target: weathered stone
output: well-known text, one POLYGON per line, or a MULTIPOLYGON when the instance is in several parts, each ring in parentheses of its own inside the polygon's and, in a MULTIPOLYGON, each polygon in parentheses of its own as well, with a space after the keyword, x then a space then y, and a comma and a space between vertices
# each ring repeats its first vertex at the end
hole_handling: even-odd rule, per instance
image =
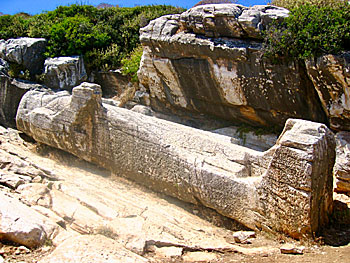
POLYGON ((0 208, 0 240, 9 240, 14 242, 31 248, 43 245, 46 240, 53 237, 58 228, 59 227, 45 217, 39 214, 32 209, 18 201, 17 199, 11 198, 0 192, 1 205, 0 208))
POLYGON ((137 181, 157 191, 163 192, 188 202, 197 203, 213 208, 223 215, 230 217, 253 229, 263 229, 282 232, 297 238, 317 232, 327 221, 332 203, 332 170, 334 163, 335 140, 333 134, 325 125, 301 120, 288 120, 284 131, 274 147, 263 153, 239 146, 227 143, 227 137, 203 131, 142 115, 120 108, 102 104, 100 86, 92 84, 85 83, 73 89, 72 96, 61 92, 56 94, 34 91, 30 91, 22 99, 17 116, 17 127, 38 141, 69 152, 82 158, 137 181))
POLYGON ((235 144, 241 145, 255 150, 261 151, 265 151, 272 147, 276 143, 278 136, 274 134, 256 134, 256 132, 249 129, 245 129, 244 127, 238 127, 230 126, 232 127, 227 127, 214 130, 215 131, 212 132, 231 137, 231 142, 235 144))
POLYGON ((12 189, 17 189, 20 185, 31 182, 31 178, 32 177, 15 174, 4 173, 0 172, 0 184, 4 185, 12 189))
POLYGON ((184 262, 214 262, 218 259, 218 255, 214 253, 202 252, 188 252, 182 257, 184 262))
POLYGON ((16 127, 15 118, 17 111, 19 103, 22 97, 28 90, 42 87, 38 84, 35 84, 20 80, 12 79, 6 76, 0 74, 0 124, 6 126, 14 128, 16 127))
POLYGON ((289 11, 283 8, 269 5, 259 5, 248 8, 241 5, 233 4, 211 4, 207 5, 202 5, 192 8, 181 14, 180 20, 184 29, 192 32, 210 37, 254 38, 261 39, 262 37, 261 32, 274 20, 282 20, 289 15, 289 11))
POLYGON ((148 26, 141 29, 140 39, 144 47, 144 51, 138 75, 140 83, 150 94, 150 102, 153 109, 165 112, 170 111, 180 115, 201 114, 231 121, 245 122, 254 126, 276 126, 282 128, 287 118, 301 118, 326 123, 327 119, 312 83, 307 76, 304 65, 294 61, 281 59, 277 64, 272 62, 263 56, 262 43, 258 41, 233 38, 211 38, 196 34, 180 31, 181 25, 179 14, 159 18, 150 22, 148 26))
POLYGON ((51 202, 52 202, 50 194, 50 190, 48 189, 46 185, 38 183, 33 183, 29 184, 21 185, 16 189, 21 193, 21 197, 23 201, 24 199, 26 203, 32 206, 36 205, 40 205, 47 208, 51 206, 51 202))
POLYGON ((7 75, 8 69, 9 71, 9 66, 8 62, 0 58, 0 75, 7 75))
POLYGON ((119 71, 97 72, 94 77, 94 82, 100 85, 102 89, 104 97, 120 97, 120 95, 124 92, 130 81, 127 76, 122 75, 122 74, 119 69, 119 71))
POLYGON ((238 231, 233 234, 233 237, 236 243, 241 243, 245 244, 250 242, 248 240, 256 237, 256 235, 254 231, 238 231))
POLYGON ((170 258, 183 256, 182 255, 183 248, 179 247, 165 246, 166 247, 161 247, 159 248, 155 247, 155 251, 154 251, 157 257, 166 258, 170 258))
POLYGON ((43 53, 45 52, 47 41, 42 38, 29 38, 25 37, 23 38, 4 40, 0 40, 0 57, 4 59, 9 62, 13 62, 22 65, 29 70, 31 74, 37 74, 43 71, 43 67, 44 61, 44 57, 43 53))
POLYGON ((280 249, 281 253, 284 254, 303 254, 305 249, 305 247, 303 246, 298 246, 291 244, 287 244, 283 245, 280 249))
POLYGON ((336 180, 336 184, 335 191, 340 193, 344 193, 350 195, 350 133, 345 131, 336 133, 336 141, 337 145, 336 150, 336 162, 333 170, 334 176, 336 180))
POLYGON ((318 94, 323 107, 328 116, 331 128, 335 130, 345 130, 350 131, 350 91, 349 87, 350 83, 350 52, 345 52, 340 55, 324 55, 315 59, 311 59, 306 62, 307 72, 310 78, 313 82, 318 94))
POLYGON ((69 263, 73 261, 75 262, 86 263, 93 262, 97 263, 114 262, 148 262, 148 260, 126 249, 118 242, 114 240, 108 238, 101 235, 83 235, 71 238, 67 240, 60 245, 48 256, 42 259, 39 263, 54 263, 58 262, 63 263, 69 263))
POLYGON ((53 89, 57 89, 70 90, 74 87, 78 85, 87 79, 87 75, 84 64, 83 58, 80 56, 74 56, 72 57, 65 57, 49 58, 45 60, 45 78, 44 82, 46 86, 53 89))

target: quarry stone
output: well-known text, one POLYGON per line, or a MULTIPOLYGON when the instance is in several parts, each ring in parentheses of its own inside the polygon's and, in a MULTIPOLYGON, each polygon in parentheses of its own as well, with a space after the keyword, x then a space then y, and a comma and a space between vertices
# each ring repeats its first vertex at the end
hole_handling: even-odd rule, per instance
MULTIPOLYGON (((259 13, 260 19, 274 20, 284 16, 289 12, 285 11, 280 17, 273 12, 279 8, 271 7, 257 7, 246 9, 238 5, 207 5, 193 8, 180 15, 170 15, 161 17, 152 21, 145 27, 140 30, 140 38, 144 50, 138 74, 141 88, 145 89, 150 95, 150 105, 155 111, 168 112, 182 116, 187 116, 191 114, 205 115, 234 122, 246 123, 255 126, 274 126, 282 129, 286 120, 290 118, 298 118, 327 123, 327 118, 312 82, 307 75, 304 64, 294 61, 280 58, 277 64, 263 56, 262 43, 259 39, 244 38, 243 28, 239 26, 243 33, 234 33, 224 36, 218 36, 219 32, 229 32, 227 27, 234 28, 221 22, 210 23, 210 30, 205 26, 206 16, 215 16, 222 8, 227 7, 219 17, 224 20, 226 16, 230 19, 239 16, 240 12, 253 12, 259 13), (202 11, 209 9, 208 13, 202 11)), ((233 20, 238 24, 239 20, 233 20)))
POLYGON ((308 75, 313 82, 318 94, 323 107, 328 117, 330 123, 330 127, 335 130, 343 130, 350 131, 350 87, 349 89, 350 81, 350 51, 337 55, 327 54, 314 59, 311 59, 306 62, 306 66, 308 75))
POLYGON ((288 120, 282 133, 275 146, 264 152, 260 152, 227 142, 228 137, 199 130, 136 113, 128 110, 102 103, 101 87, 95 84, 83 83, 72 90, 72 96, 67 92, 53 92, 29 91, 22 99, 17 115, 17 125, 19 129, 39 142, 67 151, 83 159, 120 174, 145 185, 153 189, 194 204, 200 203, 236 220, 249 228, 281 232, 296 238, 306 235, 311 235, 327 223, 328 215, 332 208, 332 194, 333 188, 332 171, 335 155, 335 142, 333 133, 323 124, 293 119, 288 120))
POLYGON ((17 79, 13 79, 5 75, 0 75, 0 124, 5 126, 14 128, 16 127, 15 120, 16 115, 19 103, 22 97, 27 91, 31 89, 40 88, 42 85, 32 83, 17 79))
POLYGON ((44 72, 45 74, 45 78, 44 82, 46 86, 52 89, 70 90, 74 87, 78 85, 87 79, 87 75, 84 64, 83 58, 80 56, 74 56, 70 57, 62 57, 50 58, 46 59, 44 64, 45 68, 44 72))
POLYGON ((42 38, 33 38, 23 37, 23 38, 3 40, 0 40, 0 57, 9 62, 18 63, 16 64, 22 65, 29 70, 31 74, 37 74, 41 73, 43 69, 44 60, 44 54, 46 47, 47 41, 42 38))

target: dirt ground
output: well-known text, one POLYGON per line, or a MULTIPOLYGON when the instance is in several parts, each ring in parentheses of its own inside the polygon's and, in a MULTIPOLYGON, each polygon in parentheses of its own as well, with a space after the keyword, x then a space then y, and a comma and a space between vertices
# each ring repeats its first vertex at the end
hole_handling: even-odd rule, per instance
MULTIPOLYGON (((213 246, 213 249, 199 245, 197 250, 192 246, 183 245, 182 256, 166 256, 157 254, 157 250, 150 248, 146 250, 143 256, 151 262, 227 262, 258 263, 262 262, 301 263, 312 262, 329 263, 333 262, 342 263, 350 262, 350 198, 344 195, 335 193, 334 212, 329 224, 315 241, 296 241, 283 236, 274 236, 263 233, 257 233, 257 238, 253 240, 251 244, 242 245, 236 243, 237 247, 243 249, 236 251, 226 251, 213 246), (279 249, 284 243, 293 243, 298 246, 306 246, 304 255, 282 255, 279 249)), ((1 147, 17 155, 24 156, 36 163, 44 163, 49 168, 63 176, 60 180, 74 184, 69 175, 73 174, 77 175, 78 181, 85 176, 91 181, 103 184, 107 182, 118 182, 120 190, 130 191, 130 196, 126 196, 127 199, 140 193, 145 199, 149 198, 161 205, 162 213, 169 215, 170 220, 176 219, 176 215, 188 217, 193 225, 209 224, 205 231, 214 238, 224 238, 229 243, 233 243, 231 234, 236 230, 240 230, 241 226, 235 222, 218 214, 214 211, 204 207, 188 204, 167 196, 153 192, 141 186, 116 175, 112 175, 108 172, 78 159, 66 153, 26 140, 0 138, 1 147), (102 179, 100 183, 98 178, 102 179)), ((3 242, 0 246, 0 262, 10 262, 39 262, 55 250, 55 245, 47 244, 41 248, 30 250, 15 244, 3 242)), ((189 232, 187 224, 183 223, 176 226, 181 233, 189 232)), ((167 225, 166 217, 158 216, 159 224, 167 225)), ((1 185, 0 191, 10 191, 1 185)))

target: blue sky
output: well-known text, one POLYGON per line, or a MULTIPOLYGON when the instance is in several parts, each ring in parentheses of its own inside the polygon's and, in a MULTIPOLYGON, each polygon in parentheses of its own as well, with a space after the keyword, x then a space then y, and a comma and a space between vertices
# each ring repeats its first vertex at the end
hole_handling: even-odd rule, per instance
MULTIPOLYGON (((190 8, 200 0, 177 0, 179 1, 171 0, 132 0, 128 1, 114 0, 0 0, 0 12, 7 14, 14 14, 20 12, 26 12, 30 14, 37 14, 43 11, 49 11, 54 9, 60 5, 67 5, 79 3, 85 4, 96 5, 102 2, 120 6, 125 7, 131 7, 135 5, 164 4, 179 6, 186 8, 190 8)), ((270 1, 262 0, 239 0, 239 3, 243 5, 248 6, 259 4, 265 4, 270 1)))

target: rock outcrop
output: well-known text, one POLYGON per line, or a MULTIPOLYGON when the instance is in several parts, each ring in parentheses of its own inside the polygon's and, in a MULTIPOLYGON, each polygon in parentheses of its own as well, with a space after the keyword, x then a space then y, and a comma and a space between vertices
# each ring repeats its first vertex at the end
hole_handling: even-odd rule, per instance
POLYGON ((327 114, 330 123, 330 127, 335 130, 350 130, 350 88, 349 90, 350 82, 350 52, 345 52, 340 55, 324 55, 315 59, 306 61, 308 75, 313 82, 318 94, 324 109, 327 114))
POLYGON ((236 220, 252 229, 265 229, 271 231, 280 231, 296 238, 316 232, 326 223, 332 204, 332 170, 334 163, 334 155, 335 143, 333 134, 325 125, 301 120, 289 120, 275 146, 263 153, 229 143, 230 138, 157 119, 102 103, 100 86, 92 84, 84 83, 73 89, 71 96, 68 92, 52 93, 48 92, 30 91, 23 96, 17 115, 17 125, 19 129, 38 141, 69 152, 84 159, 137 181, 153 189, 192 203, 201 203, 216 210, 220 213, 236 220))
POLYGON ((72 57, 65 57, 49 58, 45 60, 45 67, 44 71, 45 75, 45 79, 44 82, 46 86, 52 89, 56 89, 69 90, 85 81, 87 79, 87 75, 84 64, 82 56, 74 56, 72 57))
POLYGON ((41 88, 41 85, 32 83, 25 81, 17 79, 13 79, 5 75, 0 75, 0 124, 9 127, 15 128, 16 126, 15 118, 20 101, 22 97, 28 90, 32 89, 41 88))
POLYGON ((333 170, 336 183, 335 191, 342 193, 347 193, 345 194, 350 195, 350 133, 343 131, 336 134, 336 141, 337 145, 336 152, 336 162, 333 170))
POLYGON ((58 229, 58 225, 53 223, 45 217, 35 211, 14 198, 9 197, 0 192, 0 198, 1 202, 0 211, 0 240, 9 240, 16 243, 24 245, 30 248, 33 248, 41 246, 49 239, 54 237, 55 233, 58 229))
POLYGON ((326 123, 327 119, 312 83, 308 77, 304 65, 300 63, 281 59, 277 65, 263 57, 262 45, 259 32, 275 19, 282 19, 289 13, 285 9, 269 6, 259 6, 248 8, 231 4, 197 6, 180 15, 164 16, 150 22, 148 26, 141 29, 140 40, 144 47, 144 51, 138 75, 141 85, 149 91, 152 108, 159 111, 170 111, 180 114, 204 114, 227 120, 243 122, 256 126, 276 126, 282 128, 287 118, 300 118, 326 123))
POLYGON ((32 74, 38 74, 42 72, 44 61, 44 54, 46 47, 46 40, 42 38, 29 38, 25 37, 23 38, 4 40, 0 40, 0 57, 4 59, 9 62, 18 63, 16 64, 23 65, 32 74))

